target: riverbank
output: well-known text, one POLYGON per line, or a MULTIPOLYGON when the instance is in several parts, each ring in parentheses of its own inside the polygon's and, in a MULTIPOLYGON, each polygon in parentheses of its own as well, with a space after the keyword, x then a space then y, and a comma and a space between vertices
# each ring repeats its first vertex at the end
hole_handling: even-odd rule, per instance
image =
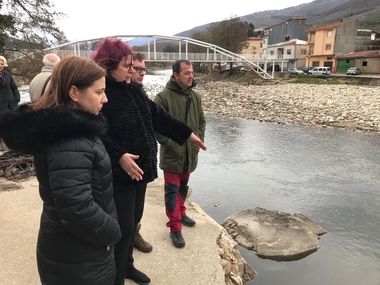
POLYGON ((371 86, 344 84, 323 84, 289 83, 285 80, 275 80, 271 81, 255 80, 251 82, 237 83, 229 81, 215 81, 202 78, 197 80, 198 84, 196 88, 202 95, 205 111, 229 117, 237 117, 268 122, 275 122, 285 124, 318 125, 324 127, 337 127, 352 130, 358 130, 368 132, 380 132, 379 118, 380 100, 378 94, 379 90, 377 86, 371 86))

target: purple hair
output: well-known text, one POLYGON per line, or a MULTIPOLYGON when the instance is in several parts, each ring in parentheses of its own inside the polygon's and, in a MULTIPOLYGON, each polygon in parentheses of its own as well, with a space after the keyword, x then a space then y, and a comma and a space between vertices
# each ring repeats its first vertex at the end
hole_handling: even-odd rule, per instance
POLYGON ((108 37, 99 42, 95 50, 91 56, 91 59, 95 61, 99 65, 103 67, 109 73, 117 68, 117 67, 123 56, 133 55, 132 48, 125 42, 119 39, 116 39, 108 37))

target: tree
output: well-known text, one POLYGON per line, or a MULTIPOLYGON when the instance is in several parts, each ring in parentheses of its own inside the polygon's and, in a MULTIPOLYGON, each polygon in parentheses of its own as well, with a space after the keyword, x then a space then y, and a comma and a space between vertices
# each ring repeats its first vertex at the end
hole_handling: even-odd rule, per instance
POLYGON ((45 48, 50 47, 67 42, 65 35, 55 24, 55 19, 59 19, 66 16, 64 14, 55 10, 55 6, 47 0, 0 0, 0 54, 3 54, 10 62, 11 71, 15 76, 19 75, 27 79, 31 79, 34 75, 40 71, 41 63, 45 48))
POLYGON ((245 27, 247 34, 248 37, 252 37, 256 36, 255 29, 254 25, 252 23, 244 22, 245 27))
POLYGON ((231 17, 220 22, 212 23, 207 30, 208 35, 211 43, 215 44, 234 53, 240 54, 244 49, 248 47, 247 39, 247 35, 244 23, 236 16, 231 16, 231 17))
MULTIPOLYGON (((210 42, 232 52, 237 54, 241 54, 243 50, 248 47, 247 34, 244 23, 236 16, 231 16, 230 19, 226 19, 220 22, 212 23, 207 30, 208 34, 209 34, 210 42)), ((230 75, 233 71, 233 64, 234 63, 230 62, 230 75)))

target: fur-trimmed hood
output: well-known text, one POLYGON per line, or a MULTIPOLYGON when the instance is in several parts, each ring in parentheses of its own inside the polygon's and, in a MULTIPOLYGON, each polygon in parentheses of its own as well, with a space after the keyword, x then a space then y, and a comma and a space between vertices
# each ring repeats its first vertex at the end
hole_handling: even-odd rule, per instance
POLYGON ((17 110, 11 111, 5 111, 0 114, 0 137, 11 150, 22 153, 30 154, 34 154, 55 143, 75 138, 93 138, 99 135, 106 133, 107 127, 106 121, 102 115, 97 115, 87 112, 70 109, 60 109, 56 108, 48 109, 32 110, 26 105, 22 105, 17 110))

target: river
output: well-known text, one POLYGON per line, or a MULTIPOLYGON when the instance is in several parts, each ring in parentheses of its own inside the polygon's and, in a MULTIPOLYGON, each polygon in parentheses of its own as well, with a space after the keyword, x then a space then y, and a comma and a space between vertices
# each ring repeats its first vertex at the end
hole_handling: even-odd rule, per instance
POLYGON ((281 125, 274 123, 263 123, 241 119, 226 118, 208 114, 207 119, 206 143, 208 150, 200 154, 199 166, 191 176, 189 183, 193 189, 191 200, 197 203, 215 220, 220 224, 231 214, 245 209, 258 207, 290 213, 301 212, 328 231, 319 241, 320 250, 298 261, 280 262, 258 258, 254 252, 240 247, 240 251, 246 260, 258 273, 258 277, 247 284, 264 285, 315 285, 319 284, 340 285, 371 285, 380 284, 380 231, 379 226, 380 206, 379 184, 380 166, 380 135, 308 126, 281 125))

